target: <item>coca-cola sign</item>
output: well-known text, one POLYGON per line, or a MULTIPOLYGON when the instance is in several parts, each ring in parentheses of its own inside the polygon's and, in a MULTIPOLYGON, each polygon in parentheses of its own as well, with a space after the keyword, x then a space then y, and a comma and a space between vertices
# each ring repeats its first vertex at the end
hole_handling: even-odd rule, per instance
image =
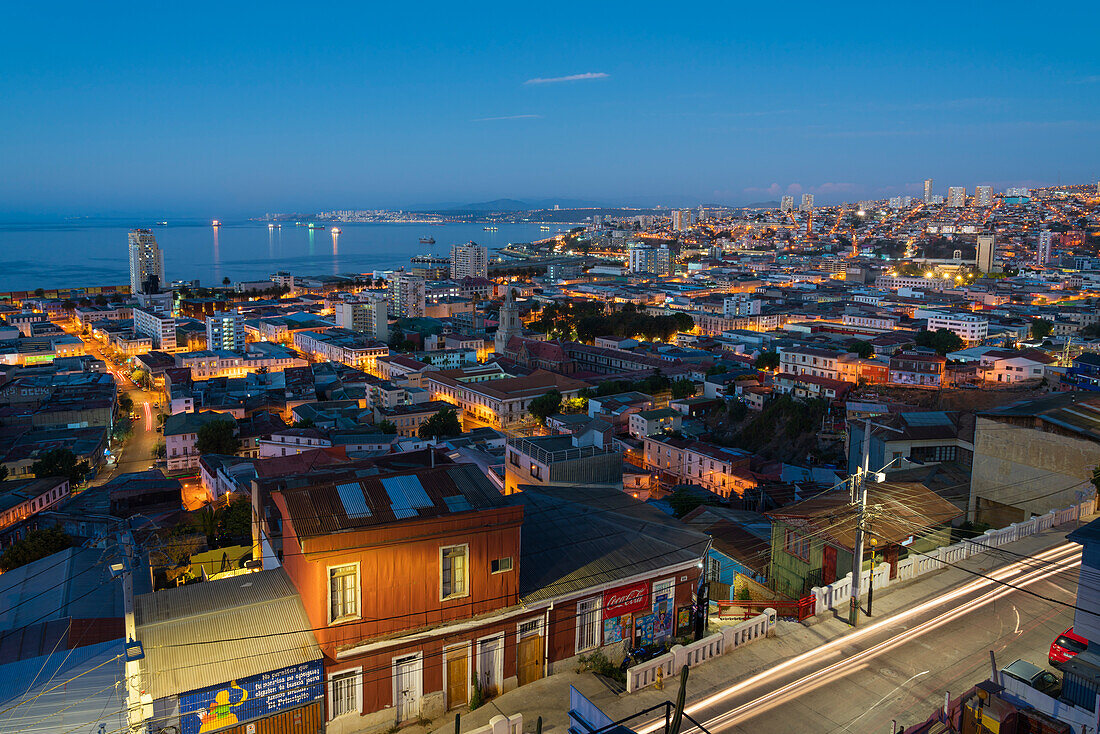
POLYGON ((640 582, 606 591, 603 596, 603 614, 605 618, 611 618, 649 609, 649 582, 640 582))

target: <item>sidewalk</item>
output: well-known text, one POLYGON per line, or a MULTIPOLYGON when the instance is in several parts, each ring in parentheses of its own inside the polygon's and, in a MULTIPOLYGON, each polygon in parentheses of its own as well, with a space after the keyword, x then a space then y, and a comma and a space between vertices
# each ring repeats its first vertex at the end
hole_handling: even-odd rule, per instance
MULTIPOLYGON (((572 685, 615 720, 675 697, 676 680, 669 681, 662 692, 649 688, 634 694, 617 694, 592 673, 565 672, 557 674, 502 694, 475 711, 461 711, 461 731, 466 732, 487 725, 492 716, 522 714, 524 731, 533 733, 537 717, 542 716, 544 733, 565 734, 569 727, 568 716, 569 689, 572 685)), ((777 625, 775 637, 761 640, 692 668, 689 678, 688 702, 695 700, 844 634, 851 628, 838 612, 831 611, 802 623, 780 620, 777 625)), ((950 567, 878 592, 874 599, 874 618, 878 619, 902 610, 924 599, 974 579, 964 568, 984 573, 1012 562, 1002 551, 1031 555, 1064 542, 1067 533, 1089 519, 1067 524, 970 558, 958 564, 960 568, 950 567)), ((407 734, 453 734, 455 711, 428 723, 427 727, 411 726, 401 729, 407 734)))

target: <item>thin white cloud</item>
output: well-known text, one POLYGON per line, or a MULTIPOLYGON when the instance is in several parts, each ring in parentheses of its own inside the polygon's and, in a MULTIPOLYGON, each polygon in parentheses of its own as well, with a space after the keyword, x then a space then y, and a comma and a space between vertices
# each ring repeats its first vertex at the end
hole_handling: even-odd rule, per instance
POLYGON ((546 84, 609 78, 609 74, 602 72, 589 72, 583 73, 551 78, 534 78, 526 80, 523 84, 528 85, 546 84))
POLYGON ((1072 84, 1085 84, 1100 83, 1100 75, 1092 75, 1069 81, 1072 84))
POLYGON ((495 116, 492 117, 476 118, 471 121, 475 122, 483 122, 509 120, 532 119, 541 119, 542 115, 534 114, 516 114, 518 115, 495 116))

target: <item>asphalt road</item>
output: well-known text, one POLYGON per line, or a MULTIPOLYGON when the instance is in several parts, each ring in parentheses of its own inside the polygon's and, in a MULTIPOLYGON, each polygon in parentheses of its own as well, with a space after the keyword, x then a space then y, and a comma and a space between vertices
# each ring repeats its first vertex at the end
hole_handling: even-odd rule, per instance
POLYGON ((151 407, 163 398, 159 392, 145 390, 137 385, 117 367, 107 360, 102 353, 101 346, 96 340, 84 337, 70 325, 64 330, 83 339, 87 354, 105 362, 121 393, 127 394, 133 402, 133 412, 138 416, 133 422, 132 434, 121 446, 114 449, 115 453, 120 459, 117 464, 103 468, 91 485, 97 487, 121 474, 146 470, 153 467, 153 450, 163 437, 157 430, 157 414, 161 410, 151 407))
MULTIPOLYGON (((895 722, 904 727, 927 719, 949 690, 954 698, 990 674, 989 650, 994 651, 1000 669, 1020 657, 1045 667, 1050 643, 1072 623, 1072 609, 973 575, 961 585, 932 592, 916 604, 861 623, 859 627, 837 637, 822 635, 824 643, 769 667, 737 683, 689 697, 688 713, 711 733, 740 732, 758 734, 800 732, 891 732, 895 722)), ((1062 543, 1030 560, 1012 556, 1010 564, 987 572, 995 578, 1068 603, 1075 601, 1080 545, 1062 543)), ((638 730, 648 734, 656 729, 656 724, 638 730)), ((685 734, 693 729, 685 722, 685 734)))

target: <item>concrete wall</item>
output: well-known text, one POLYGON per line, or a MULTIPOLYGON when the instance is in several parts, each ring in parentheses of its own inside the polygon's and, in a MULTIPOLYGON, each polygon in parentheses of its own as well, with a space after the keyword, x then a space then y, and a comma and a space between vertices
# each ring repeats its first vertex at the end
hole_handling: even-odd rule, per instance
POLYGON ((1090 483, 1093 471, 1100 463, 1100 444, 1083 439, 1022 427, 1018 427, 978 417, 975 434, 975 448, 968 514, 970 519, 991 524, 996 527, 1023 520, 1034 514, 1040 514, 1081 501, 1078 491, 1086 495, 1095 492, 1090 483))

